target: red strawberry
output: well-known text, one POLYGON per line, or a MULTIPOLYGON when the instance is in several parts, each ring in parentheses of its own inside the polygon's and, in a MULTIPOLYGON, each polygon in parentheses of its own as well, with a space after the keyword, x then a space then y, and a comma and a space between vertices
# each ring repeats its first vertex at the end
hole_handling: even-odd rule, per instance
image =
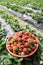
POLYGON ((21 40, 21 38, 19 36, 18 39, 19 43, 21 40))
POLYGON ((13 50, 13 53, 16 54, 16 52, 17 51, 13 50))
POLYGON ((14 42, 14 46, 17 46, 17 42, 14 42))
POLYGON ((24 36, 25 37, 25 39, 28 38, 28 35, 24 36))
POLYGON ((35 47, 32 47, 33 50, 35 50, 35 47))
POLYGON ((26 32, 23 34, 27 35, 30 33, 26 32))
POLYGON ((36 45, 38 42, 37 40, 33 40, 36 45))
POLYGON ((21 30, 18 34, 18 36, 22 36, 22 32, 21 30))
POLYGON ((25 45, 25 47, 29 47, 30 45, 30 44, 26 42, 25 45))
POLYGON ((22 45, 20 46, 23 48, 26 46, 22 45))
POLYGON ((8 49, 11 51, 12 51, 13 47, 12 49, 9 45, 8 49))
POLYGON ((19 42, 17 45, 17 48, 21 47, 20 46, 19 42))
POLYGON ((11 36, 7 39, 10 41, 13 37, 11 36))
POLYGON ((25 40, 25 37, 23 35, 22 40, 25 40))
POLYGON ((26 53, 28 49, 27 48, 23 48, 23 52, 25 52, 26 53))

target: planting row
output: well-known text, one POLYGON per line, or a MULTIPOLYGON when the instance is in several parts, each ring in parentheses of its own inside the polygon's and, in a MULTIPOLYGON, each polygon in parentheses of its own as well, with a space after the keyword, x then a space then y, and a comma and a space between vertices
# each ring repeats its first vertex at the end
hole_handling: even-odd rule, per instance
MULTIPOLYGON (((22 6, 14 4, 8 3, 4 3, 6 4, 1 4, 7 7, 12 9, 14 11, 19 12, 23 14, 27 14, 25 15, 30 16, 38 22, 36 23, 43 23, 43 13, 41 9, 39 8, 40 9, 36 9, 29 7, 32 5, 28 6, 29 5, 25 6, 27 5, 23 6, 22 6)), ((34 4, 33 6, 35 6, 34 4)))
POLYGON ((41 8, 43 9, 43 0, 39 1, 41 0, 20 0, 22 1, 18 0, 3 0, 5 1, 1 0, 0 1, 0 3, 3 4, 10 2, 11 3, 15 3, 21 5, 27 5, 28 3, 28 7, 30 5, 32 7, 36 9, 40 7, 41 8))

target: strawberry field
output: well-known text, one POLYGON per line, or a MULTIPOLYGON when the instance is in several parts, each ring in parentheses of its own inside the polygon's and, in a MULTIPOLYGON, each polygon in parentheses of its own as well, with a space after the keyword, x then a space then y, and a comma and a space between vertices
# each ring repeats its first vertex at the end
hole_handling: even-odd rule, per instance
POLYGON ((28 65, 43 65, 43 0, 39 1, 39 0, 34 1, 36 0, 20 0, 22 1, 18 0, 0 0, 0 65, 25 65, 23 64, 28 65), (22 31, 24 30, 26 31, 30 34, 34 34, 38 39, 39 40, 38 49, 34 54, 29 57, 23 58, 24 57, 21 58, 14 56, 8 52, 7 48, 6 47, 7 38, 11 35, 17 32, 22 31))

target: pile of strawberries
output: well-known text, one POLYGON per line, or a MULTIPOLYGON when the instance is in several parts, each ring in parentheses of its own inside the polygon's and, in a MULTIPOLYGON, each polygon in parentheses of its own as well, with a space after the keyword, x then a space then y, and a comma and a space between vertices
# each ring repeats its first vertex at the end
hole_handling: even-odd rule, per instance
POLYGON ((20 55, 27 55, 34 51, 38 42, 38 41, 35 35, 31 33, 29 33, 26 31, 20 31, 13 34, 13 35, 8 38, 8 47, 9 51, 13 53, 13 54, 20 55))

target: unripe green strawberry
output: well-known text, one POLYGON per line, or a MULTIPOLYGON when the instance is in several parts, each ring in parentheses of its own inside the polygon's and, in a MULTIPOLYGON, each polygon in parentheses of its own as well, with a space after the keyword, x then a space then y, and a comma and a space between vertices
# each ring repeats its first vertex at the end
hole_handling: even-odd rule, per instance
POLYGON ((16 51, 19 49, 15 46, 14 45, 13 50, 17 50, 16 51))
POLYGON ((25 53, 23 52, 21 52, 21 55, 25 55, 25 53))

